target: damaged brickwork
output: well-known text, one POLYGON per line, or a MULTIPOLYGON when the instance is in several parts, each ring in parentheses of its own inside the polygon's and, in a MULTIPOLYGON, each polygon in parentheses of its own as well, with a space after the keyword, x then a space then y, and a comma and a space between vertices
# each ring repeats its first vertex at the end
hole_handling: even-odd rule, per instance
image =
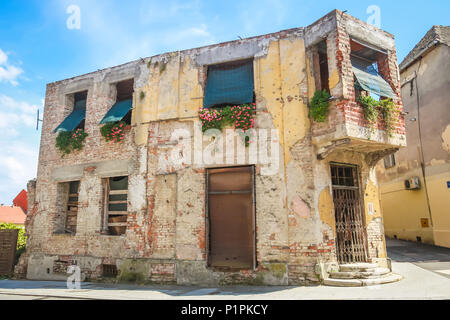
POLYGON ((27 231, 29 238, 26 251, 16 269, 16 274, 30 279, 66 279, 65 270, 70 263, 81 267, 82 280, 108 280, 117 268, 116 280, 123 281, 196 285, 256 284, 263 285, 307 285, 320 283, 327 265, 337 264, 333 197, 331 187, 330 163, 343 162, 359 166, 363 212, 367 235, 368 259, 386 265, 386 254, 376 178, 372 171, 381 153, 404 145, 404 123, 399 121, 394 137, 389 137, 380 126, 369 141, 365 135, 367 124, 361 119, 362 111, 355 101, 350 61, 350 37, 356 37, 388 51, 388 59, 383 66, 384 73, 397 94, 399 88, 393 36, 339 11, 335 10, 311 26, 194 49, 163 54, 54 83, 47 86, 37 180, 28 184, 28 204, 27 231), (189 153, 194 157, 195 149, 186 142, 200 139, 205 147, 212 139, 202 136, 198 121, 198 110, 202 107, 208 65, 253 58, 257 129, 277 130, 277 137, 269 136, 262 140, 271 150, 272 155, 279 154, 275 164, 262 164, 248 155, 242 163, 234 153, 234 165, 254 165, 255 267, 251 269, 228 270, 207 266, 210 246, 207 202, 206 169, 226 166, 193 162, 170 163, 170 155, 174 152, 189 153), (98 124, 114 103, 116 94, 114 83, 134 78, 134 90, 131 129, 121 144, 107 144, 101 135, 98 124), (56 135, 53 131, 71 111, 73 92, 88 91, 85 129, 88 134, 83 149, 62 158, 55 146, 56 135), (316 89, 313 53, 316 44, 325 39, 327 44, 329 84, 333 99, 328 121, 322 124, 316 123, 308 118, 308 104, 316 89), (127 218, 125 235, 110 235, 105 226, 105 178, 128 176, 127 218), (80 181, 76 234, 64 232, 64 182, 80 181), (177 131, 187 133, 183 138, 172 136, 177 131), (368 211, 368 202, 374 210, 368 211))

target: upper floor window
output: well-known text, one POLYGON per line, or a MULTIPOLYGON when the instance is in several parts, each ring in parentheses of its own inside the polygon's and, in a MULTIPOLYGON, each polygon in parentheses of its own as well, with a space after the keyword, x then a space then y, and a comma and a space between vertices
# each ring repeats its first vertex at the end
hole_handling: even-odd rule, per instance
POLYGON ((204 101, 204 107, 221 107, 229 105, 236 105, 254 102, 254 82, 253 59, 249 59, 245 60, 237 61, 222 64, 212 65, 208 67, 206 87, 204 101))
POLYGON ((357 97, 361 91, 367 91, 374 99, 379 100, 382 98, 397 98, 397 96, 394 92, 389 84, 383 77, 383 72, 381 72, 379 62, 387 62, 387 52, 371 47, 362 44, 354 40, 351 40, 351 60, 354 77, 356 93, 357 97))
POLYGON ((317 90, 325 90, 330 93, 329 84, 328 58, 327 51, 327 45, 325 40, 318 43, 314 51, 314 73, 315 83, 317 90))
POLYGON ((124 81, 118 82, 116 85, 117 96, 116 97, 116 102, 106 114, 99 124, 103 124, 113 122, 123 121, 127 124, 131 124, 131 120, 132 104, 134 88, 134 79, 130 79, 124 81))
POLYGON ((73 100, 73 110, 53 132, 68 131, 73 131, 77 129, 84 129, 85 123, 86 106, 87 98, 87 90, 82 92, 74 93, 73 95, 69 95, 67 99, 73 100))

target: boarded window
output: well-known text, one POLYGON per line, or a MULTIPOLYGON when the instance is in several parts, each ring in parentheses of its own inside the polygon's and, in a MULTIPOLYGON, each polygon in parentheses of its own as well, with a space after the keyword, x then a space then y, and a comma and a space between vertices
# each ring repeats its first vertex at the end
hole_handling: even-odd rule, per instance
POLYGON ((110 122, 124 121, 128 124, 131 124, 132 101, 133 97, 134 87, 134 79, 123 81, 116 84, 116 89, 117 93, 116 102, 106 114, 102 120, 101 120, 100 124, 104 124, 110 122))
POLYGON ((114 177, 108 178, 103 180, 105 193, 104 208, 104 228, 110 235, 123 235, 126 231, 127 214, 128 184, 128 176, 122 176, 120 177, 114 177))
POLYGON ((393 154, 389 155, 384 157, 384 165, 386 169, 389 168, 394 167, 395 165, 395 155, 393 154))
POLYGON ((322 41, 318 43, 314 51, 314 72, 315 82, 317 90, 325 90, 329 93, 329 78, 328 63, 327 46, 326 41, 322 41))
POLYGON ((73 110, 54 131, 56 133, 60 131, 73 131, 77 129, 84 129, 85 125, 85 120, 87 97, 87 91, 84 91, 73 94, 73 97, 69 97, 74 100, 73 110))
POLYGON ((71 233, 76 234, 77 222, 78 207, 79 199, 79 181, 68 182, 69 186, 68 191, 66 211, 65 230, 66 233, 71 233))
POLYGON ((208 67, 207 81, 204 100, 204 107, 217 107, 229 105, 236 105, 248 103, 253 103, 254 98, 253 60, 244 60, 224 64, 212 65, 208 67))
POLYGON ((254 268, 256 263, 255 246, 255 226, 254 199, 254 168, 250 166, 245 167, 241 167, 214 169, 209 169, 207 173, 208 195, 209 239, 209 247, 208 262, 210 266, 234 269, 250 269, 254 268))

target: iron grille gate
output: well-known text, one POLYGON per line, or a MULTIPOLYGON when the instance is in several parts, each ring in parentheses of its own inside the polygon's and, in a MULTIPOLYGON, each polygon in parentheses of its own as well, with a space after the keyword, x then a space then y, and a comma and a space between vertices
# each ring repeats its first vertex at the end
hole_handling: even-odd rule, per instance
POLYGON ((357 171, 357 167, 348 165, 331 165, 332 186, 333 192, 333 199, 335 208, 336 230, 336 237, 337 242, 336 247, 339 263, 367 262, 366 233, 364 220, 361 209, 360 194, 357 171))

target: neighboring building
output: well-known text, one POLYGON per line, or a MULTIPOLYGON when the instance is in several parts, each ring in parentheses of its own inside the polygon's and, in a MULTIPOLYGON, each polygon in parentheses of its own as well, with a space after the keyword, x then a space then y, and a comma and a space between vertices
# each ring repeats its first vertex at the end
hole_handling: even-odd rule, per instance
POLYGON ((13 206, 0 206, 0 223, 9 223, 19 225, 25 225, 26 215, 21 207, 13 206))
POLYGON ((400 65, 402 92, 406 122, 408 147, 387 158, 384 163, 380 163, 377 170, 381 186, 382 207, 385 218, 385 231, 387 236, 407 240, 418 241, 450 248, 450 82, 450 26, 433 26, 407 56, 400 65), (405 185, 407 179, 409 186, 405 185))
POLYGON ((14 198, 13 203, 14 206, 21 207, 25 214, 27 213, 27 193, 23 188, 22 191, 14 198))
POLYGON ((376 65, 380 75, 370 75, 401 106, 400 85, 394 39, 392 35, 336 10, 310 26, 193 49, 163 54, 49 84, 47 86, 37 178, 28 184, 29 212, 27 218, 28 244, 15 272, 31 279, 67 279, 66 267, 73 262, 79 265, 84 277, 91 279, 106 277, 184 284, 217 284, 244 283, 286 285, 317 283, 340 264, 359 262, 371 262, 383 267, 388 266, 375 168, 379 159, 405 145, 404 119, 399 117, 392 137, 385 133, 383 121, 371 132, 356 99, 355 72, 362 87, 367 67, 376 65), (256 103, 256 132, 248 148, 232 129, 212 136, 202 135, 199 118, 199 108, 220 106, 228 103, 235 105, 256 103), (88 134, 82 150, 63 156, 55 146, 57 131, 71 131, 82 127, 88 134), (308 105, 316 90, 329 90, 332 96, 327 122, 310 121, 308 105), (121 119, 132 126, 122 143, 106 143, 100 132, 101 123, 121 119), (233 152, 225 157, 220 153, 224 140, 233 152))

